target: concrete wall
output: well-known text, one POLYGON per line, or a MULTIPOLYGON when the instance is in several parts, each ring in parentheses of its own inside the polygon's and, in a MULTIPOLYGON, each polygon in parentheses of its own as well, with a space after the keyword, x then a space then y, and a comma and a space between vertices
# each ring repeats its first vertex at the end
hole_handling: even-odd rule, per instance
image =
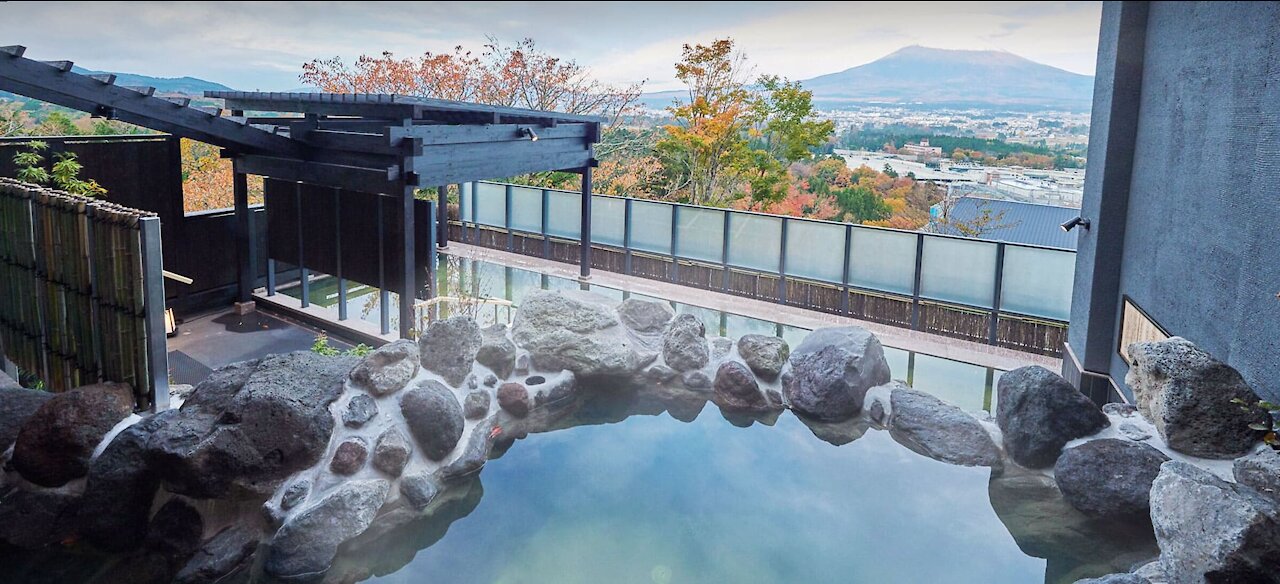
MULTIPOLYGON (((1096 213, 1094 236, 1081 238, 1082 264, 1078 266, 1070 344, 1086 369, 1109 374, 1122 388, 1126 366, 1115 350, 1121 296, 1127 294, 1169 333, 1182 336, 1240 370, 1257 391, 1272 398, 1280 397, 1280 216, 1280 3, 1200 3, 1152 2, 1147 10, 1142 38, 1140 93, 1136 98, 1136 126, 1131 131, 1098 114, 1101 107, 1116 115, 1115 102, 1135 99, 1101 87, 1095 96, 1093 141, 1089 169, 1083 213, 1096 213), (1096 160, 1093 147, 1126 141, 1125 131, 1132 134, 1132 162, 1113 150, 1096 160), (1127 194, 1116 178, 1127 173, 1127 194)), ((1103 38, 1126 35, 1119 13, 1139 3, 1109 3, 1104 11, 1103 38)), ((1118 51, 1112 63, 1131 63, 1140 57, 1118 51)))

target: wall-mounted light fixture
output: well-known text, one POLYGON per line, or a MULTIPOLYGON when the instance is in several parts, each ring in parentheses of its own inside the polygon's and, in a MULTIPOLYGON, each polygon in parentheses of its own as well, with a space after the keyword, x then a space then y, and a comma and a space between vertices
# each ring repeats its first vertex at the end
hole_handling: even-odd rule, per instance
POLYGON ((1076 227, 1079 226, 1088 231, 1090 227, 1090 220, 1080 217, 1076 217, 1063 223, 1060 227, 1065 232, 1069 232, 1076 227))
POLYGON ((527 137, 534 142, 538 141, 539 137, 534 131, 532 127, 526 127, 528 126, 520 128, 520 137, 527 137))

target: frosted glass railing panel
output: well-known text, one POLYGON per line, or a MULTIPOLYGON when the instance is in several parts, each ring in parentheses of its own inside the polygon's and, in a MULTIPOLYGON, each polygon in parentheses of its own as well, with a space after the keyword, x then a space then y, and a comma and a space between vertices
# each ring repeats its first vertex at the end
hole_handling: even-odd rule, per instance
POLYGON ((788 275, 841 284, 844 274, 845 227, 841 225, 800 221, 790 221, 788 225, 786 271, 788 275))
POLYGON ((690 207, 682 207, 679 212, 679 223, 677 227, 677 246, 676 255, 680 257, 718 263, 722 261, 724 216, 723 211, 690 207))
POLYGON ((911 295, 914 285, 916 244, 916 234, 854 227, 853 229, 849 262, 850 285, 876 290, 911 295))
POLYGON ((465 183, 461 185, 460 202, 460 216, 463 221, 468 222, 474 221, 473 201, 472 190, 472 183, 465 183))
POLYGON ((553 236, 574 239, 580 238, 580 228, 581 218, 580 197, 579 193, 556 191, 548 191, 548 205, 549 203, 547 233, 553 236))
POLYGON ((730 213, 729 262, 733 265, 763 271, 777 273, 779 265, 782 224, 781 218, 739 213, 730 213))
POLYGON ((635 200, 632 204, 632 221, 631 248, 635 250, 652 252, 667 255, 671 254, 672 212, 672 205, 663 203, 635 200))
POLYGON ((505 228, 506 222, 505 186, 486 183, 476 183, 475 194, 475 204, 476 216, 475 221, 481 224, 505 228))
POLYGON ((993 301, 997 243, 989 242, 938 237, 925 237, 921 273, 921 297, 982 307, 991 307, 993 301))
POLYGON ((591 234, 593 243, 622 247, 624 242, 625 220, 625 200, 620 198, 597 196, 592 197, 592 209, 591 234))
POLYGON ((542 233, 542 194, 541 189, 528 187, 512 186, 512 195, 511 229, 533 233, 542 233))
POLYGON ((1005 248, 1001 301, 1001 310, 1060 320, 1069 320, 1073 285, 1076 254, 1072 252, 1011 246, 1005 248))

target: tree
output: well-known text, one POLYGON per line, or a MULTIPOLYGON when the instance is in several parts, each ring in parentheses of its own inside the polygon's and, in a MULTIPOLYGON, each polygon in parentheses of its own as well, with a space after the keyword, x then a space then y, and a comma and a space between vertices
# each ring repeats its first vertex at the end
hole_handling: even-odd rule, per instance
POLYGON ((694 204, 724 202, 730 199, 735 172, 751 162, 745 135, 752 113, 750 95, 744 84, 748 71, 744 55, 735 50, 732 39, 717 39, 709 45, 684 45, 682 60, 675 64, 676 76, 686 87, 688 102, 675 102, 668 110, 675 123, 665 126, 666 136, 656 145, 656 150, 666 169, 669 193, 684 192, 688 201, 694 204))
POLYGON ((418 58, 397 58, 389 51, 377 56, 361 55, 351 67, 338 58, 316 59, 304 65, 300 80, 328 92, 351 93, 387 93, 579 114, 608 116, 610 128, 633 108, 642 90, 643 82, 624 86, 605 85, 592 77, 587 69, 573 61, 555 57, 539 49, 534 40, 526 38, 513 45, 504 44, 491 36, 478 56, 458 45, 450 54, 426 52, 418 58))
POLYGON ((6 102, 0 104, 0 137, 15 136, 21 135, 26 125, 27 115, 17 103, 6 102))
POLYGON ((955 207, 964 197, 949 198, 939 203, 940 213, 931 223, 930 230, 939 233, 944 233, 976 238, 992 232, 1017 226, 1021 221, 1005 221, 1006 210, 1002 209, 998 211, 992 209, 988 199, 975 199, 975 212, 972 217, 965 219, 953 216, 955 207))
POLYGON ((71 117, 60 111, 50 112, 30 133, 33 135, 44 136, 71 136, 84 134, 79 127, 77 127, 71 117))
POLYGON ((885 163, 882 173, 887 176, 896 179, 899 175, 893 168, 889 163, 885 163))
POLYGON ((812 91, 804 90, 799 82, 794 82, 775 76, 764 75, 757 82, 763 92, 756 100, 754 106, 756 119, 753 134, 763 140, 765 149, 779 160, 789 163, 811 158, 813 149, 827 142, 834 133, 834 121, 820 121, 816 119, 812 99, 812 91))
POLYGON ((888 219, 892 214, 892 210, 889 204, 882 198, 866 186, 859 185, 833 191, 832 195, 840 209, 845 212, 845 221, 859 223, 888 219))

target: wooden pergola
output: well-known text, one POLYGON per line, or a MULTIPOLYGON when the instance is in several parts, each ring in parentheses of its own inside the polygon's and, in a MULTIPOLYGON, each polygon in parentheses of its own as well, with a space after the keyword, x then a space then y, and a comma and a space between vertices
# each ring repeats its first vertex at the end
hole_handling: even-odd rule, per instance
MULTIPOLYGON (((400 335, 411 335, 414 300, 419 296, 414 236, 414 194, 420 189, 435 186, 440 204, 446 202, 447 185, 547 171, 580 173, 583 195, 591 193, 593 150, 605 118, 385 94, 284 93, 215 91, 204 96, 223 100, 224 108, 192 108, 186 98, 157 97, 153 88, 116 86, 114 76, 74 74, 70 61, 37 61, 24 57, 24 46, 0 47, 0 89, 70 108, 223 147, 233 161, 239 301, 250 302, 256 282, 255 245, 250 232, 247 174, 393 197, 400 202, 401 237, 392 259, 401 263, 403 279, 394 289, 400 296, 400 335)), ((591 275, 591 196, 582 196, 580 272, 584 279, 591 275)), ((447 239, 447 205, 438 205, 438 245, 447 239)))

